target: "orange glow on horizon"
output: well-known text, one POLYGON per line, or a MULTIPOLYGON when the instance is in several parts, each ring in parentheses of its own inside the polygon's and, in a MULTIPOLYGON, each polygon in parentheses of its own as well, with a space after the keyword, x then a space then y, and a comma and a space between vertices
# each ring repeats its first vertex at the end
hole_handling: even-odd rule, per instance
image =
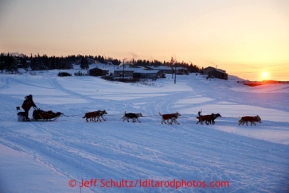
POLYGON ((1 4, 0 31, 0 53, 17 52, 28 56, 37 54, 58 57, 72 55, 86 55, 110 57, 121 60, 125 58, 129 60, 147 60, 170 61, 172 56, 179 62, 191 63, 201 68, 205 68, 209 66, 217 67, 224 70, 229 74, 246 80, 259 81, 263 79, 278 80, 288 80, 289 67, 289 27, 288 23, 289 17, 288 11, 289 1, 274 1, 270 0, 254 1, 234 0, 236 1, 220 0, 212 1, 208 0, 200 1, 172 1, 168 4, 163 1, 132 1, 123 8, 120 2, 114 4, 109 1, 84 3, 80 1, 61 0, 61 3, 49 1, 42 1, 38 3, 23 1, 5 1, 1 4), (266 71, 270 75, 261 75, 266 71), (79 14, 79 10, 86 10, 79 14))

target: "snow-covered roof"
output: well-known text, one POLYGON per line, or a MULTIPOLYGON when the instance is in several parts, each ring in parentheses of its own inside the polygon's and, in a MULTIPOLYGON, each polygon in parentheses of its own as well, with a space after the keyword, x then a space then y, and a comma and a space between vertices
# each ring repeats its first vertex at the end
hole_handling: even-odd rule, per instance
POLYGON ((121 65, 119 68, 118 66, 115 70, 114 68, 114 71, 135 71, 139 69, 142 69, 137 67, 133 68, 126 66, 123 68, 121 65))
POLYGON ((226 73, 226 71, 221 69, 214 69, 219 72, 226 73))
POLYGON ((153 69, 158 70, 172 70, 172 68, 168 66, 159 66, 157 67, 152 67, 153 69))
POLYGON ((209 66, 210 67, 207 67, 203 70, 209 69, 210 69, 210 68, 219 72, 226 73, 226 71, 224 70, 213 67, 209 66))
POLYGON ((187 70, 187 68, 185 67, 176 67, 177 70, 187 70))
POLYGON ((135 73, 149 74, 155 74, 159 72, 161 70, 150 70, 138 69, 133 72, 135 73))

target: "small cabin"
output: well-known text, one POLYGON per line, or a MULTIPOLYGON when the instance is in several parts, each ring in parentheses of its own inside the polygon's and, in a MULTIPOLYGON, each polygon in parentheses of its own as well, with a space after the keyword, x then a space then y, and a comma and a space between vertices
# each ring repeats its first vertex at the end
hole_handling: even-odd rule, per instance
POLYGON ((218 69, 210 66, 208 67, 203 70, 203 74, 206 75, 208 75, 208 77, 212 77, 226 80, 228 79, 228 75, 225 70, 219 69, 218 69))
POLYGON ((89 70, 88 69, 87 74, 90 76, 104 76, 108 74, 108 70, 106 70, 98 68, 94 68, 89 70))

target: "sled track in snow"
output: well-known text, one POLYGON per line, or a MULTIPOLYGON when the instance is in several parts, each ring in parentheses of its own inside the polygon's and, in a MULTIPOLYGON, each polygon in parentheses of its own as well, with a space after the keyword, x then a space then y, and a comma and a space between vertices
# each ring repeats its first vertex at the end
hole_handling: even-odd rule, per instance
MULTIPOLYGON (((252 129, 256 132, 260 129, 274 128, 275 125, 282 125, 278 129, 288 129, 288 122, 263 121, 255 126, 238 126, 238 117, 224 117, 216 119, 216 125, 196 125, 195 112, 183 114, 178 119, 181 125, 174 125, 161 124, 161 118, 158 113, 172 113, 181 109, 196 107, 205 103, 180 104, 175 102, 179 100, 206 97, 214 99, 211 104, 221 102, 223 94, 218 94, 215 99, 212 95, 216 90, 207 87, 208 95, 201 86, 196 85, 193 91, 168 92, 164 91, 162 96, 158 96, 159 92, 153 92, 156 96, 138 98, 141 94, 141 90, 133 100, 129 98, 130 92, 122 92, 128 99, 124 101, 114 100, 95 99, 72 91, 61 86, 57 79, 46 77, 45 81, 50 81, 44 83, 54 90, 66 93, 70 96, 87 100, 89 103, 69 104, 59 104, 60 111, 77 114, 92 106, 105 108, 109 114, 104 116, 107 121, 97 122, 86 122, 81 116, 61 117, 54 122, 17 122, 14 104, 20 100, 7 95, 0 95, 1 100, 8 102, 2 104, 1 109, 7 112, 0 119, 1 123, 6 127, 0 126, 0 143, 17 151, 27 153, 37 162, 54 171, 80 183, 82 179, 90 179, 101 178, 118 180, 125 179, 148 179, 169 180, 173 179, 198 180, 226 180, 230 182, 230 189, 211 190, 214 192, 273 192, 282 185, 285 193, 289 188, 288 179, 289 173, 288 169, 289 151, 288 145, 273 143, 219 130, 213 127, 231 127, 235 129, 252 129), (121 118, 124 110, 143 113, 145 117, 140 118, 141 123, 123 122, 121 118)), ((175 189, 128 189, 107 189, 108 192, 129 192, 146 191, 156 192, 175 191, 175 189)), ((206 189, 179 189, 178 192, 206 192, 206 189)), ((92 188, 91 192, 102 192, 100 188, 92 188)), ((9 80, 3 80, 3 86, 9 85, 9 80)), ((70 191, 79 192, 78 188, 70 191)), ((107 92, 109 96, 114 92, 107 92)))
POLYGON ((81 98, 86 100, 90 102, 95 102, 96 100, 86 96, 76 93, 70 90, 68 90, 61 86, 55 78, 48 78, 48 79, 50 83, 53 87, 54 88, 58 90, 68 94, 72 96, 76 96, 77 98, 81 98))
POLYGON ((5 78, 6 80, 6 84, 9 84, 13 82, 28 86, 39 88, 49 89, 49 87, 39 85, 35 84, 28 83, 24 81, 20 80, 16 79, 18 78, 12 77, 7 77, 5 78))
POLYGON ((52 87, 73 97, 83 99, 89 102, 87 104, 88 108, 87 109, 83 109, 83 106, 82 103, 80 106, 79 104, 76 106, 82 107, 82 108, 79 108, 79 113, 89 111, 89 110, 91 107, 96 108, 93 110, 96 110, 105 109, 106 111, 111 110, 119 109, 120 107, 123 108, 127 105, 126 101, 121 103, 119 103, 116 105, 115 105, 108 100, 98 99, 93 98, 80 94, 64 88, 64 87, 59 84, 56 78, 47 78, 50 83, 52 86, 52 87), (110 107, 114 106, 114 108, 113 109, 110 107))
MULTIPOLYGON (((256 183, 278 183, 285 182, 288 175, 283 168, 287 166, 288 146, 238 136, 199 126, 190 128, 186 126, 168 125, 145 123, 137 124, 114 121, 110 123, 96 124, 77 123, 74 127, 67 128, 64 122, 55 122, 49 124, 29 123, 35 127, 31 130, 40 131, 38 135, 25 134, 10 130, 1 129, 2 136, 0 143, 16 150, 28 153, 36 160, 50 168, 61 173, 71 179, 76 179, 79 183, 81 179, 102 178, 110 179, 113 175, 116 179, 133 179, 137 176, 144 179, 149 178, 153 179, 190 178, 194 177, 198 180, 211 180, 222 179, 229 180, 233 189, 238 189, 240 179, 246 178, 253 183, 245 185, 248 190, 256 183), (271 174, 278 176, 279 182, 272 181, 271 174), (264 164, 264 170, 256 169, 264 164), (118 125, 122 125, 122 130, 118 129, 118 125), (212 135, 217 136, 212 139, 212 135), (180 152, 175 154, 170 152, 180 152)), ((223 193, 231 190, 222 189, 223 193)), ((163 190, 154 190, 159 193, 163 190)), ((91 190, 98 192, 97 188, 91 190)), ((120 192, 129 191, 124 189, 120 192)))
POLYGON ((0 88, 0 89, 4 88, 7 83, 6 82, 6 77, 1 77, 0 88))

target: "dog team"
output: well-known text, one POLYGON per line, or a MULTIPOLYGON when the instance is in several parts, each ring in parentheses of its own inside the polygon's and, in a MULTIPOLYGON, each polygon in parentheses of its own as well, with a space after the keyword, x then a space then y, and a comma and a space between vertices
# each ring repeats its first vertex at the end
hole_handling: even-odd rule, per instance
MULTIPOLYGON (((210 124, 214 125, 215 123, 215 119, 219 118, 217 117, 222 117, 219 113, 215 114, 213 113, 209 115, 201 115, 201 111, 198 112, 198 117, 196 117, 198 120, 197 125, 198 123, 203 124, 204 122, 208 125, 210 124)), ((102 116, 108 113, 104 110, 97 110, 99 111, 89 112, 85 113, 84 117, 82 118, 86 118, 86 121, 94 121, 96 122, 101 121, 100 117, 101 118, 105 121, 107 121, 102 116)), ((177 112, 176 113, 168 114, 161 114, 159 111, 159 115, 163 118, 162 119, 161 123, 173 125, 171 123, 180 124, 177 120, 177 118, 182 115, 181 114, 177 112)), ((245 124, 246 122, 246 126, 248 126, 248 122, 250 122, 252 127, 253 123, 256 127, 256 122, 257 122, 261 123, 261 119, 258 115, 256 116, 246 116, 242 117, 239 121, 239 126, 245 124)), ((140 123, 139 117, 145 117, 140 113, 126 113, 126 110, 122 118, 123 122, 125 121, 129 122, 129 118, 130 119, 134 122, 138 121, 140 123)))

